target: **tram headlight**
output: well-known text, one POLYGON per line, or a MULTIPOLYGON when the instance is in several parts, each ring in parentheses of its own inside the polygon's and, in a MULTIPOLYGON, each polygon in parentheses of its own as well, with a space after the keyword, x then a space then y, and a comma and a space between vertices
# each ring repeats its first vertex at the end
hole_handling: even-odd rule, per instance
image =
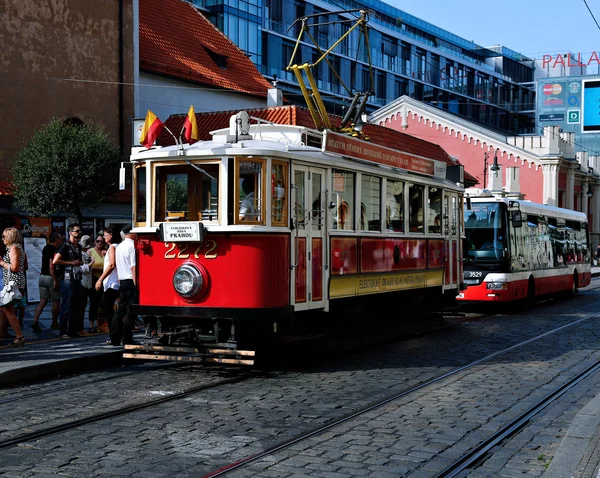
POLYGON ((184 264, 176 270, 173 279, 173 286, 178 294, 185 298, 190 298, 198 294, 204 285, 204 278, 201 272, 194 266, 190 264, 184 264))
POLYGON ((486 285, 487 290, 505 290, 509 287, 508 286, 507 282, 487 282, 486 285))

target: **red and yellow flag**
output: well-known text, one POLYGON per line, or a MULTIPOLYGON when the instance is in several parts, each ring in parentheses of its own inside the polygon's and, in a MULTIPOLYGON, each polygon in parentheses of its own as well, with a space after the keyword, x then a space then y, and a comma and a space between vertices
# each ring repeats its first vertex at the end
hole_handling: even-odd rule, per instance
POLYGON ((185 131, 184 136, 186 140, 189 144, 192 144, 199 140, 199 135, 197 123, 193 105, 192 107, 191 105, 183 125, 185 131))
POLYGON ((147 148, 150 149, 164 128, 164 124, 162 122, 152 111, 148 110, 146 117, 140 136, 140 143, 147 148))

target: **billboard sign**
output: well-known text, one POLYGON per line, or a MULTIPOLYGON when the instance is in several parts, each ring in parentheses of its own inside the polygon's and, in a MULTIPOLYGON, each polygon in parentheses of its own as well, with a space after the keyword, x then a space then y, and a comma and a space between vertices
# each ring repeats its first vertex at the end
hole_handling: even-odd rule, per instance
POLYGON ((593 80, 589 81, 583 81, 583 119, 582 130, 584 133, 595 132, 600 132, 600 80, 593 80))

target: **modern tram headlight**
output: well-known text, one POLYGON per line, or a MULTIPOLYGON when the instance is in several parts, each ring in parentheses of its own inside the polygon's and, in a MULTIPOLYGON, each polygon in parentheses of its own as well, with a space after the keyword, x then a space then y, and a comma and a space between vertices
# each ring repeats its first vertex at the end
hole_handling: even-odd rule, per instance
POLYGON ((487 290, 505 290, 509 287, 508 286, 507 282, 487 282, 486 285, 487 290))
POLYGON ((173 286, 178 294, 185 298, 190 298, 196 296, 202 289, 205 282, 205 278, 198 268, 191 264, 184 264, 176 270, 173 276, 173 286))

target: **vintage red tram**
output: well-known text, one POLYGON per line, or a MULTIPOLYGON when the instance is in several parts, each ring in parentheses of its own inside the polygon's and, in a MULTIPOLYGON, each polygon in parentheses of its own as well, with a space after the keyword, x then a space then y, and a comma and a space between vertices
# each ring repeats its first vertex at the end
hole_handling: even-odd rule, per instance
POLYGON ((329 130, 322 132, 299 126, 255 122, 243 111, 231 119, 230 128, 214 131, 210 141, 142 150, 132 153, 134 194, 134 230, 138 235, 139 314, 159 318, 161 346, 174 346, 248 348, 267 335, 286 333, 290 326, 308 320, 318 323, 336 313, 351 310, 355 313, 384 309, 402 321, 412 306, 439 305, 458 296, 462 278, 461 248, 463 187, 446 177, 449 172, 462 174, 462 166, 447 162, 393 149, 329 130))

